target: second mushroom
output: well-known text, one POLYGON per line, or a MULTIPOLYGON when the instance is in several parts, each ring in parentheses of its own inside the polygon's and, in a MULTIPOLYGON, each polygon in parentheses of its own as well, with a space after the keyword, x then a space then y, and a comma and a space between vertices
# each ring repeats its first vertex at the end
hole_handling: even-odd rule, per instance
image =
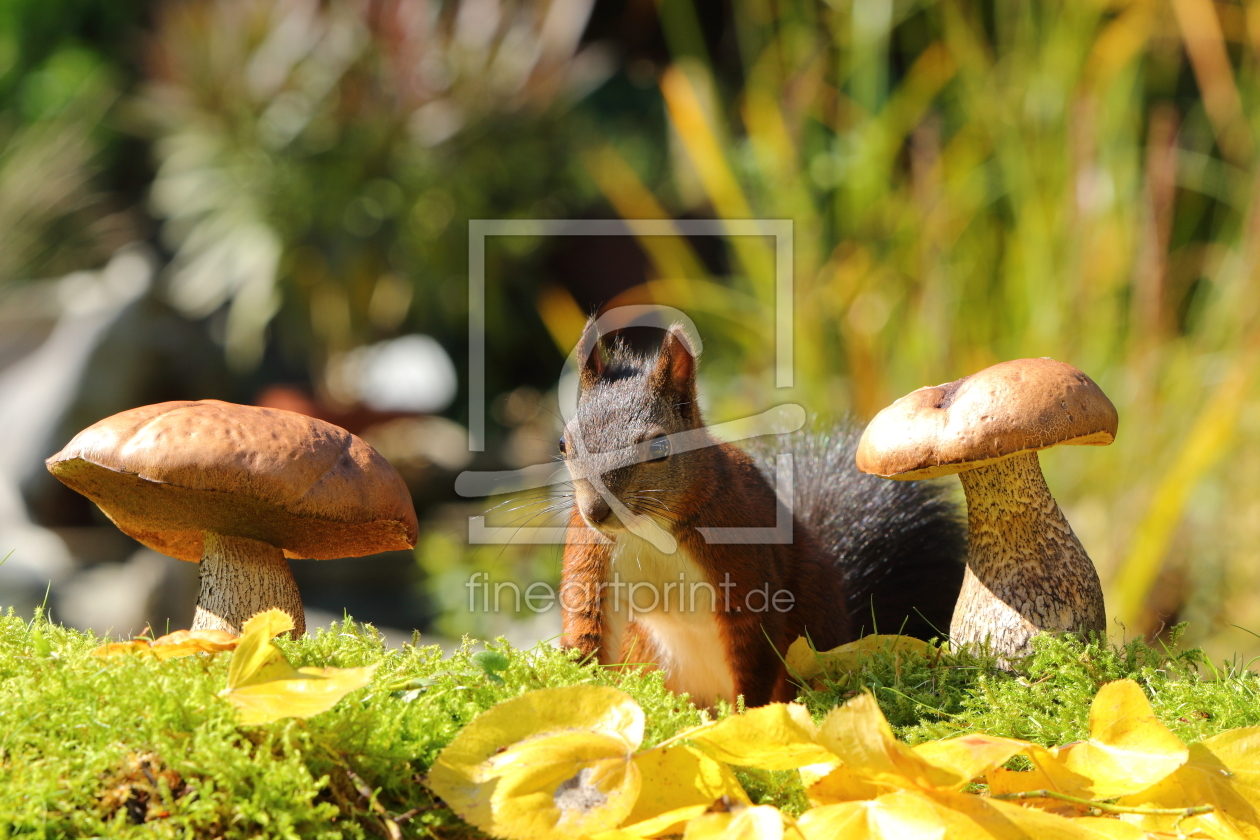
POLYGON ((965 578, 949 631, 956 645, 985 641, 1003 658, 1028 652, 1030 638, 1040 631, 1105 632, 1106 622, 1101 586, 1095 568, 1048 489, 1041 471, 1037 451, 1061 444, 1108 445, 1118 429, 1115 406, 1089 377, 1072 366, 1047 358, 1007 361, 951 383, 918 389, 880 412, 868 425, 857 451, 857 465, 862 471, 900 480, 930 478, 957 473, 963 487, 968 509, 969 551, 965 578))
POLYGON ((272 608, 280 608, 294 618, 294 636, 305 632, 303 604, 286 558, 332 559, 411 548, 417 538, 417 521, 408 490, 397 472, 370 445, 339 427, 292 412, 206 400, 149 405, 111 416, 82 431, 46 465, 59 480, 94 501, 123 532, 158 552, 184 560, 200 562, 200 592, 192 629, 225 629, 236 633, 253 614, 272 608))

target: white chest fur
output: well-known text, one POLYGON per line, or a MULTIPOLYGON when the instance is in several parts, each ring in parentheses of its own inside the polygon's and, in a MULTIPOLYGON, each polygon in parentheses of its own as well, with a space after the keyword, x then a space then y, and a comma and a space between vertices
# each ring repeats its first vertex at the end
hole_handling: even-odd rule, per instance
POLYGON ((672 691, 688 693, 697 705, 710 706, 720 697, 734 703, 735 689, 714 606, 722 603, 723 591, 712 584, 690 555, 681 547, 668 554, 629 533, 621 533, 613 550, 603 604, 607 633, 606 648, 614 658, 620 650, 626 627, 632 620, 648 633, 659 655, 658 664, 666 674, 666 684, 672 691))

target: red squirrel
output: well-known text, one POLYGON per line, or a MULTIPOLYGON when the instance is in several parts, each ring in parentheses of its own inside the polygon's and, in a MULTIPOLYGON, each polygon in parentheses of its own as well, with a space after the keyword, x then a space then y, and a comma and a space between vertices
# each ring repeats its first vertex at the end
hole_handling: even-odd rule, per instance
POLYGON ((855 639, 860 632, 904 632, 925 637, 944 634, 961 584, 966 550, 965 527, 955 504, 928 482, 886 482, 858 473, 852 462, 857 433, 844 426, 822 435, 796 434, 745 450, 709 436, 697 402, 695 349, 680 325, 671 326, 654 356, 640 356, 618 341, 604 348, 592 321, 578 344, 579 386, 577 412, 566 426, 559 446, 574 481, 570 533, 599 532, 604 542, 571 540, 564 548, 561 590, 564 644, 608 663, 654 664, 666 673, 666 685, 704 707, 742 695, 747 706, 790 700, 795 693, 782 660, 789 644, 804 635, 821 651, 855 639), (790 541, 709 542, 701 528, 773 528, 782 514, 771 477, 776 449, 794 456, 794 503, 790 541))

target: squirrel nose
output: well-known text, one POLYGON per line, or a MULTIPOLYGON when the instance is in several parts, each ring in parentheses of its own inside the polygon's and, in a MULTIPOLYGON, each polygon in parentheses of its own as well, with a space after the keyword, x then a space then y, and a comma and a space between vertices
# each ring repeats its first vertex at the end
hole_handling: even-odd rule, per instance
POLYGON ((598 524, 604 522, 612 511, 607 501, 600 496, 596 495, 593 499, 588 500, 583 506, 583 514, 590 522, 598 524))

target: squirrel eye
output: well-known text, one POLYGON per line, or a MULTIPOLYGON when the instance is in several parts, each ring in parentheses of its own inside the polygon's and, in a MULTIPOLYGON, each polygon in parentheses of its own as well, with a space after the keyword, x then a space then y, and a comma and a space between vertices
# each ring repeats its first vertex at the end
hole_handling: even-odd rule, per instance
POLYGON ((648 449, 648 461, 658 461, 663 460, 671 454, 671 446, 669 438, 663 436, 654 438, 649 442, 648 449))
POLYGON ((561 454, 567 454, 566 443, 563 435, 559 438, 558 445, 558 449, 561 454))

